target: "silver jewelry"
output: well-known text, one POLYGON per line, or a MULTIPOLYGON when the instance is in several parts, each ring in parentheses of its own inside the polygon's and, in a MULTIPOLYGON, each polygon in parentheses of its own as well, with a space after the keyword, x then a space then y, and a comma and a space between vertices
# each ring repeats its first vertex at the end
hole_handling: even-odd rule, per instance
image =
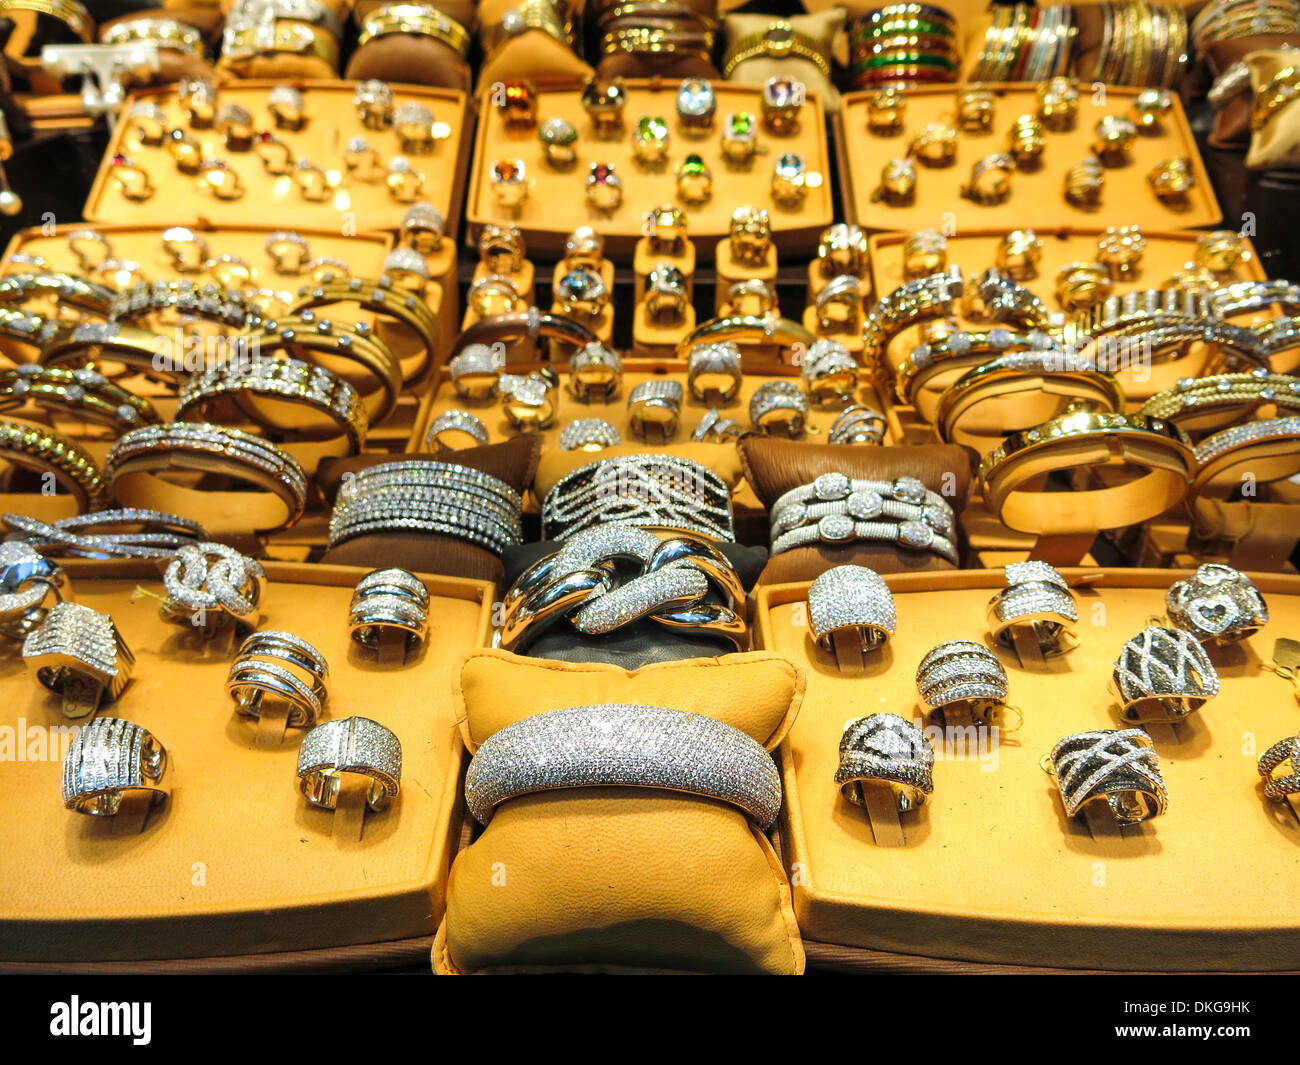
POLYGON ((297 768, 300 790, 312 806, 335 810, 343 774, 358 774, 371 779, 366 796, 367 807, 374 812, 382 811, 399 794, 402 756, 400 743, 395 735, 383 725, 365 717, 354 716, 320 723, 307 732, 299 748, 297 768))
MULTIPOLYGON (((106 236, 92 228, 79 228, 69 233, 66 238, 66 245, 77 260, 82 271, 87 272, 97 269, 107 260, 113 258, 113 249, 106 236)), ((38 270, 49 270, 48 265, 43 259, 38 263, 28 263, 11 255, 8 261, 11 266, 17 263, 36 266, 38 270)))
POLYGON ((827 404, 842 403, 851 399, 857 387, 857 362, 845 346, 840 342, 827 338, 821 338, 811 343, 803 354, 800 366, 804 389, 814 401, 827 404))
POLYGON ((653 378, 635 386, 629 394, 627 404, 630 430, 635 436, 646 439, 650 425, 658 426, 666 440, 676 432, 680 410, 684 397, 684 390, 681 382, 668 378, 653 378))
POLYGON ((1100 801, 1110 809, 1121 827, 1133 825, 1164 812, 1169 802, 1159 766, 1159 756, 1149 735, 1141 729, 1098 730, 1070 735, 1058 742, 1048 756, 1051 772, 1059 788, 1067 816, 1073 818, 1079 815, 1088 802, 1100 801))
POLYGON ((343 161, 350 177, 354 180, 366 183, 378 182, 388 171, 379 151, 370 145, 367 139, 358 135, 349 139, 343 151, 343 161))
POLYGON ((808 625, 816 641, 824 650, 834 651, 835 635, 848 631, 854 632, 863 652, 879 649, 893 636, 896 628, 896 611, 892 594, 880 575, 865 566, 841 565, 827 570, 811 582, 808 592, 808 625))
POLYGON ((987 704, 1004 704, 1008 693, 1007 675, 998 658, 982 644, 967 640, 949 640, 936 645, 923 658, 916 671, 916 686, 923 701, 930 710, 941 710, 955 703, 969 701, 973 708, 982 711, 987 704))
POLYGON ((1073 648, 1072 630, 1079 617, 1074 598, 1064 578, 1048 563, 1033 560, 1005 565, 1006 588, 993 596, 988 605, 987 616, 993 640, 1003 648, 1014 649, 1014 631, 1019 628, 1027 628, 1044 656, 1051 656, 1067 652, 1073 648))
POLYGON ((60 602, 50 609, 43 624, 25 637, 22 653, 28 669, 44 687, 63 696, 63 712, 68 718, 92 715, 100 705, 115 702, 129 682, 135 659, 118 631, 110 615, 73 602, 60 602))
POLYGON ((388 129, 392 124, 394 115, 393 93, 388 83, 382 80, 370 79, 357 84, 354 94, 354 104, 358 117, 365 128, 376 130, 388 129))
POLYGON ((670 325, 677 325, 683 320, 688 304, 684 275, 677 267, 665 261, 657 264, 647 275, 644 302, 646 312, 651 320, 670 325))
POLYGON ((565 238, 565 250, 563 262, 570 268, 586 266, 599 270, 604 259, 604 238, 599 235, 593 227, 583 225, 578 227, 565 238))
POLYGON ((433 419, 424 437, 424 449, 433 452, 455 450, 477 446, 486 446, 489 442, 488 430, 480 418, 464 410, 453 409, 443 412, 433 419))
POLYGON ((887 428, 887 424, 883 415, 873 409, 859 405, 853 405, 845 408, 837 417, 827 433, 827 443, 835 445, 878 445, 882 443, 887 428))
POLYGON ((881 713, 852 720, 846 725, 839 744, 839 764, 834 779, 846 799, 859 806, 866 806, 864 786, 876 784, 888 787, 893 795, 897 811, 904 813, 919 807, 933 791, 932 771, 935 753, 924 731, 898 715, 881 713))
POLYGON ((1229 318, 1246 312, 1266 310, 1273 305, 1281 306, 1287 314, 1300 314, 1300 284, 1284 280, 1277 279, 1266 281, 1248 281, 1238 282, 1217 288, 1207 296, 1208 309, 1217 318, 1229 318))
POLYGON ((1028 288, 994 268, 989 268, 974 281, 973 288, 977 300, 966 299, 964 308, 970 317, 988 320, 1031 330, 1047 328, 1051 323, 1051 313, 1044 302, 1028 288))
POLYGON ((856 479, 839 472, 830 472, 818 476, 813 482, 791 489, 776 500, 771 509, 773 534, 787 531, 828 514, 841 514, 858 521, 871 521, 881 518, 898 521, 919 520, 941 533, 950 533, 955 526, 955 519, 951 508, 941 496, 928 490, 917 478, 904 476, 888 481, 856 479), (811 514, 806 510, 810 504, 836 503, 841 505, 811 514))
POLYGON ((575 267, 563 274, 554 284, 553 294, 556 301, 565 313, 581 318, 594 319, 602 314, 609 302, 609 294, 603 278, 597 270, 587 267, 575 267))
POLYGON ((111 717, 99 717, 76 730, 63 761, 61 791, 65 807, 76 812, 94 816, 111 816, 117 814, 125 794, 133 792, 148 793, 151 807, 163 801, 167 793, 160 785, 167 762, 166 750, 149 731, 134 723, 111 717))
POLYGON ((450 360, 449 371, 455 390, 462 398, 483 399, 495 397, 499 388, 499 380, 505 366, 505 351, 498 345, 470 344, 450 360))
POLYGON ((0 516, 6 527, 22 535, 24 541, 45 555, 60 554, 91 558, 170 558, 179 547, 208 539, 206 533, 198 523, 182 517, 153 510, 136 508, 119 508, 78 515, 47 523, 22 515, 7 513, 0 516), (121 527, 128 531, 109 531, 121 527))
POLYGON ((288 706, 287 723, 288 727, 311 728, 323 714, 328 691, 329 668, 322 654, 310 643, 290 633, 276 630, 263 630, 251 634, 241 646, 230 668, 226 684, 227 694, 235 700, 237 713, 254 718, 261 717, 265 697, 271 696, 288 706))
POLYGON ((783 153, 775 162, 770 186, 772 197, 776 203, 792 209, 802 204, 808 193, 808 179, 806 163, 803 156, 797 153, 783 153))
POLYGON ((165 597, 159 612, 163 620, 183 624, 192 624, 207 637, 231 622, 252 623, 266 587, 265 572, 261 563, 219 543, 207 542, 185 545, 177 549, 163 576, 165 597))
POLYGON ((1253 582, 1243 573, 1227 565, 1208 563, 1200 566, 1192 576, 1175 582, 1166 594, 1165 601, 1168 618, 1175 627, 1188 632, 1203 642, 1224 645, 1238 642, 1252 636, 1267 623, 1269 616, 1266 604, 1253 582))
POLYGON ((760 744, 736 728, 701 715, 647 705, 607 704, 567 708, 533 716, 507 726, 482 741, 466 773, 465 796, 470 813, 482 824, 488 824, 496 807, 514 797, 552 790, 594 786, 653 788, 708 797, 736 806, 763 830, 773 824, 781 806, 781 781, 771 757, 760 744))
POLYGON ((15 639, 22 639, 45 620, 47 613, 44 604, 51 595, 56 603, 63 601, 64 594, 71 591, 66 575, 60 566, 45 558, 26 542, 9 541, 0 543, 0 633, 15 639))
POLYGON ((355 587, 349 610, 349 629, 352 640, 364 647, 372 650, 378 648, 386 632, 395 632, 401 637, 405 652, 409 653, 418 647, 427 637, 429 597, 428 589, 420 579, 408 571, 400 568, 375 569, 362 577, 355 587))
MULTIPOLYGON (((410 248, 398 247, 388 253, 383 262, 381 274, 381 287, 390 286, 421 294, 430 279, 428 266, 424 256, 410 248)), ((353 288, 360 289, 361 285, 354 279, 351 283, 353 288)))
POLYGON ((1264 783, 1265 796, 1275 802, 1284 802, 1289 795, 1300 793, 1300 737, 1291 736, 1271 745, 1258 759, 1257 768, 1264 783), (1290 771, 1279 777, 1273 777, 1274 770, 1290 761, 1290 771))
POLYGON ((401 154, 426 154, 432 150, 435 142, 434 117, 431 110, 426 106, 412 102, 397 105, 392 114, 392 127, 398 138, 401 154))
POLYGON ((155 104, 147 102, 137 102, 130 107, 126 116, 128 135, 133 135, 143 147, 157 147, 161 145, 168 131, 168 120, 166 112, 155 104))
POLYGON ((622 442, 619 430, 612 423, 600 418, 583 418, 573 420, 562 428, 559 440, 560 449, 566 451, 578 450, 595 451, 617 446, 622 442))
POLYGON ((712 408, 705 413, 692 435, 692 441, 707 443, 734 443, 745 433, 745 427, 735 419, 724 417, 718 408, 712 408))
POLYGON ((559 480, 547 495, 542 506, 544 540, 563 540, 590 526, 606 522, 686 531, 724 542, 734 541, 730 491, 725 482, 708 467, 690 460, 667 455, 639 454, 602 459, 580 467, 559 480))
POLYGON ((400 230, 401 241, 405 246, 422 255, 434 254, 440 248, 446 229, 446 222, 441 212, 431 204, 421 201, 412 204, 405 213, 400 230))
POLYGON ((608 400, 618 393, 622 377, 622 366, 620 357, 611 349, 598 341, 584 345, 574 353, 569 362, 569 379, 572 392, 581 402, 588 402, 595 398, 608 400))
POLYGON ((843 274, 828 281, 817 294, 814 301, 814 307, 817 315, 818 329, 827 333, 843 333, 852 331, 860 321, 863 304, 860 281, 855 275, 843 274))
POLYGON ((752 395, 749 406, 750 421, 756 431, 767 434, 778 428, 785 434, 793 438, 802 434, 809 409, 807 397, 795 384, 785 380, 774 380, 763 383, 752 395))
POLYGON ((702 377, 725 379, 725 384, 709 391, 716 391, 724 402, 732 398, 740 391, 743 381, 741 350, 735 342, 725 342, 698 344, 691 348, 687 361, 687 385, 693 397, 704 399, 707 394, 700 381, 702 377))
POLYGON ((555 416, 556 400, 553 394, 558 382, 554 372, 548 367, 545 371, 534 371, 526 375, 510 373, 501 375, 498 382, 503 407, 512 426, 522 431, 534 431, 548 427, 555 416))
POLYGON ((717 108, 716 94, 710 81, 704 78, 695 77, 683 79, 679 86, 676 96, 676 112, 683 128, 693 132, 701 132, 709 130, 712 126, 717 108))
POLYGON ((1197 710, 1219 692, 1220 682, 1216 671, 1200 642, 1192 635, 1179 629, 1151 625, 1125 643, 1113 668, 1113 683, 1122 704, 1123 716, 1130 720, 1157 720, 1178 721, 1197 710))

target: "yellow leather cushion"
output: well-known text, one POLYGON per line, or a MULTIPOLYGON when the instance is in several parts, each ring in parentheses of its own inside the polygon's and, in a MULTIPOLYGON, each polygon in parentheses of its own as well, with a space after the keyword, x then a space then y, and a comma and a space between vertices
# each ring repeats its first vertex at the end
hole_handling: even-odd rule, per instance
POLYGON ((538 467, 534 483, 534 491, 539 499, 544 499, 556 482, 577 468, 603 459, 634 454, 664 454, 694 461, 709 468, 733 489, 740 479, 741 471, 739 455, 733 444, 684 443, 656 446, 625 444, 605 449, 596 454, 590 452, 549 450, 544 452, 538 467))
MULTIPOLYGON (((803 971, 804 957, 785 876, 767 838, 734 807, 714 800, 654 789, 597 787, 531 794, 502 803, 478 839, 458 855, 448 879, 447 911, 433 946, 433 969, 443 974, 536 971, 654 971, 794 974, 803 971)), ((803 673, 786 659, 760 652, 654 665, 630 672, 605 664, 575 664, 530 659, 486 649, 466 658, 455 695, 464 740, 471 751, 485 738, 514 721, 564 707, 603 702, 643 702, 706 715, 741 729, 770 750, 780 743, 797 713, 805 685, 803 673)))

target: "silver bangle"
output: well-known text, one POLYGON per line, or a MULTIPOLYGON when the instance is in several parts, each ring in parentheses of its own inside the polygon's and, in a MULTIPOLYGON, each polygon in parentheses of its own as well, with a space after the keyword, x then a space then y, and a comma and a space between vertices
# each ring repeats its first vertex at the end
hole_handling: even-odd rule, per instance
POLYGON ((199 524, 182 517, 148 509, 119 508, 92 512, 47 523, 22 515, 7 513, 0 516, 6 527, 22 535, 23 541, 47 555, 56 554, 92 558, 150 558, 169 559, 179 547, 204 541, 208 536, 199 524))
POLYGON ((904 475, 892 481, 883 481, 852 478, 841 472, 833 471, 818 476, 812 483, 798 486, 779 497, 771 507, 773 518, 787 507, 822 501, 852 500, 848 513, 867 521, 883 512, 883 501, 887 500, 933 509, 924 517, 937 528, 952 528, 951 516, 952 510, 942 496, 927 489, 919 479, 904 475))
POLYGON ((376 812, 383 811, 399 793, 402 758, 401 743, 390 730, 369 718, 355 716, 320 723, 306 733, 299 748, 297 764, 297 775, 301 792, 311 805, 330 810, 336 809, 342 776, 349 773, 364 776, 371 780, 366 795, 367 808, 376 812))
POLYGON ((618 786, 651 788, 701 796, 726 802, 740 809, 763 830, 773 825, 781 805, 781 781, 771 757, 759 743, 738 729, 701 715, 647 705, 605 704, 556 710, 523 719, 496 732, 481 743, 466 773, 465 796, 470 813, 482 824, 488 824, 496 807, 514 797, 547 791, 595 786, 618 786))
POLYGON ((888 522, 856 522, 847 516, 829 515, 819 520, 816 524, 797 528, 784 533, 772 542, 770 552, 774 556, 798 547, 819 544, 839 546, 855 542, 878 542, 895 545, 912 550, 927 550, 957 565, 958 557, 955 545, 928 525, 920 521, 888 522))

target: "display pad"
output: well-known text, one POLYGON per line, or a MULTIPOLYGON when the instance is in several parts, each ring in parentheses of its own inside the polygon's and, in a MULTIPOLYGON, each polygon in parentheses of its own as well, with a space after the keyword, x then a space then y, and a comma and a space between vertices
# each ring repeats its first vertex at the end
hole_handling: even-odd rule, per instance
MULTIPOLYGON (((65 565, 79 603, 110 613, 136 659, 133 681, 107 713, 146 726, 169 751, 163 782, 172 792, 138 834, 123 834, 113 818, 82 817, 62 808, 59 760, 5 760, 0 766, 0 818, 6 825, 6 845, 0 853, 0 959, 8 961, 131 961, 302 950, 385 941, 432 933, 441 911, 446 868, 460 822, 460 741, 451 704, 452 675, 464 653, 487 642, 493 593, 488 583, 424 575, 432 597, 425 651, 403 666, 381 665, 357 652, 349 637, 348 609, 353 587, 367 570, 343 566, 266 564, 268 587, 262 601, 263 629, 282 629, 306 639, 324 654, 331 671, 324 721, 362 714, 395 732, 402 746, 401 792, 386 811, 366 814, 360 840, 333 836, 336 815, 310 807, 298 790, 295 768, 303 731, 290 728, 278 746, 255 743, 256 721, 237 715, 224 687, 231 657, 205 656, 187 629, 159 619, 157 569, 146 563, 70 562, 65 565)), ((0 676, 5 731, 67 725, 57 698, 27 676, 16 648, 6 654, 0 676)))
POLYGON ((1097 122, 1106 115, 1124 116, 1139 89, 1105 86, 1103 96, 1091 96, 1084 85, 1080 90, 1077 122, 1072 132, 1047 132, 1041 166, 1033 172, 1012 171, 1010 196, 999 205, 981 205, 959 195, 976 162, 988 155, 1008 151, 1008 132, 1018 115, 1037 113, 1036 85, 1008 84, 988 86, 996 95, 995 115, 988 133, 958 132, 954 163, 945 167, 918 166, 914 202, 895 207, 872 198, 881 182, 881 169, 890 158, 906 156, 912 138, 930 123, 954 124, 956 115, 956 87, 948 86, 907 90, 903 133, 882 137, 867 130, 869 92, 846 94, 836 124, 844 202, 849 218, 868 229, 910 231, 954 222, 959 228, 1022 227, 1096 226, 1098 218, 1117 225, 1132 220, 1156 227, 1192 228, 1216 224, 1222 216, 1177 93, 1159 135, 1137 135, 1125 165, 1106 169, 1100 206, 1090 211, 1070 204, 1064 196, 1066 172, 1089 156, 1097 122), (1174 156, 1189 156, 1195 181, 1184 210, 1173 210, 1158 201, 1146 176, 1160 162, 1174 156))
POLYGON ((877 846, 866 811, 843 798, 834 782, 839 738, 848 719, 887 711, 915 721, 921 710, 913 675, 924 654, 941 639, 984 640, 986 603, 1005 584, 1000 570, 887 576, 897 607, 897 634, 857 678, 839 674, 833 657, 816 649, 805 623, 807 584, 760 588, 757 614, 762 646, 807 667, 808 688, 800 714, 781 749, 785 795, 781 832, 800 928, 810 941, 942 958, 1039 966, 1126 970, 1293 970, 1300 946, 1294 886, 1300 866, 1300 821, 1290 807, 1265 800, 1254 761, 1272 743, 1295 733, 1297 706, 1291 682, 1262 667, 1272 660, 1273 641, 1300 629, 1300 577, 1251 574, 1272 615, 1263 630, 1233 650, 1211 652, 1223 690, 1183 725, 1152 727, 1169 799, 1168 812, 1139 826, 1093 836, 1085 824, 1066 820, 1058 790, 1039 762, 1066 734, 1120 726, 1107 691, 1113 662, 1125 642, 1164 611, 1164 592, 1186 572, 1170 570, 1062 570, 1068 580, 1092 573, 1092 591, 1077 588, 1080 646, 1028 670, 1009 652, 998 653, 1009 677, 1009 703, 1023 713, 1023 726, 959 761, 936 750, 933 793, 919 810, 904 817, 904 846, 877 846))
POLYGON ((728 165, 721 154, 721 134, 727 115, 736 112, 760 113, 762 86, 714 81, 718 113, 708 133, 693 134, 683 131, 675 111, 678 81, 627 80, 623 132, 615 139, 598 139, 581 105, 580 91, 538 91, 538 119, 563 118, 578 130, 577 164, 560 171, 547 163, 535 128, 511 132, 490 100, 484 101, 476 141, 466 214, 471 225, 513 222, 522 230, 530 248, 561 252, 564 237, 579 226, 590 225, 606 238, 606 253, 630 260, 635 242, 644 235, 644 215, 657 205, 675 202, 687 212, 690 237, 711 260, 713 245, 728 233, 733 208, 745 204, 768 210, 774 237, 783 255, 814 251, 819 232, 832 222, 834 209, 822 104, 815 93, 808 93, 795 133, 778 137, 757 123, 759 152, 746 169, 728 165), (498 159, 521 159, 532 184, 527 198, 515 212, 501 208, 493 197, 489 170, 498 159), (775 161, 786 152, 799 153, 806 163, 808 192, 801 206, 776 205, 770 188, 775 161), (640 117, 663 117, 669 130, 667 163, 651 170, 634 160, 632 133, 640 117), (590 206, 583 192, 589 163, 612 162, 624 188, 621 205, 609 213, 590 206), (713 178, 713 195, 705 204, 691 205, 677 197, 675 170, 688 153, 700 153, 713 178))
POLYGON ((348 175, 343 156, 350 138, 362 135, 386 165, 393 156, 403 155, 424 180, 418 199, 429 202, 443 214, 449 234, 457 231, 467 138, 466 95, 453 90, 406 85, 392 86, 395 108, 409 102, 426 106, 444 135, 427 155, 403 152, 394 131, 364 129, 353 103, 355 81, 308 81, 294 84, 303 92, 306 123, 301 132, 276 129, 266 109, 267 92, 284 82, 252 79, 225 83, 220 88, 219 103, 240 105, 250 111, 256 130, 270 130, 287 145, 295 159, 307 159, 329 175, 335 187, 331 196, 317 203, 303 198, 291 175, 268 175, 255 151, 229 152, 216 130, 192 130, 171 89, 134 93, 124 105, 124 115, 135 102, 150 102, 165 110, 169 127, 187 130, 202 144, 208 156, 225 160, 240 177, 246 193, 238 199, 222 200, 196 188, 195 179, 180 173, 165 147, 141 147, 130 134, 128 121, 118 123, 85 206, 86 219, 141 224, 182 224, 185 220, 327 229, 343 235, 377 229, 398 229, 409 205, 392 197, 382 178, 368 183, 348 175), (109 178, 113 156, 122 151, 147 171, 156 192, 139 203, 125 198, 109 178))

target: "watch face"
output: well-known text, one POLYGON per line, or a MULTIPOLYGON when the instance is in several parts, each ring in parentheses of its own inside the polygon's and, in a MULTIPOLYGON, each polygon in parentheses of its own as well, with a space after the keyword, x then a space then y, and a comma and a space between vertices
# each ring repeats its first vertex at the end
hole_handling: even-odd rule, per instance
POLYGON ((793 28, 787 23, 778 23, 768 28, 763 35, 764 49, 769 56, 780 57, 789 53, 794 43, 793 28))

